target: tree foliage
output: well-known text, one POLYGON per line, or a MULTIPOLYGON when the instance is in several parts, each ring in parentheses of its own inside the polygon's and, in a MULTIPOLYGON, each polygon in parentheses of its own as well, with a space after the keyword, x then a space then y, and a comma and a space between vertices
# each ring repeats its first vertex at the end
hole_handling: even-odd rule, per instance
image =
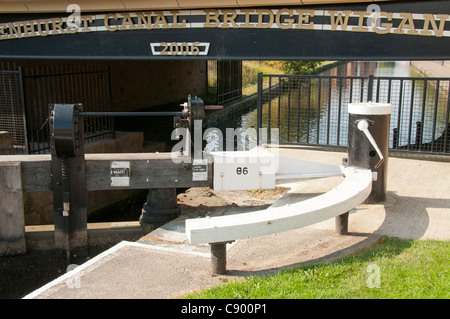
POLYGON ((288 61, 284 62, 281 68, 283 71, 289 74, 296 74, 305 75, 312 74, 321 63, 320 61, 288 61))

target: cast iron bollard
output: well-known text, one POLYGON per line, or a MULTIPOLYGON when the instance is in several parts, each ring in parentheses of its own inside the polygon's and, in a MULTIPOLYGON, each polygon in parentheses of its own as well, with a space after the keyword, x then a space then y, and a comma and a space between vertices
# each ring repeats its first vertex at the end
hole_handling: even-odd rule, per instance
POLYGON ((213 275, 218 275, 225 274, 226 270, 226 242, 222 242, 218 243, 212 243, 210 244, 211 252, 211 270, 213 275))
POLYGON ((210 242, 211 258, 211 271, 212 275, 222 275, 226 273, 227 255, 227 244, 230 244, 234 242, 233 240, 231 241, 211 243, 210 242))
POLYGON ((141 224, 148 224, 154 227, 158 227, 178 217, 180 213, 180 209, 177 204, 177 199, 176 188, 161 188, 157 189, 150 189, 147 198, 147 202, 144 204, 140 220, 141 224))
POLYGON ((348 222, 349 214, 347 211, 347 213, 340 215, 335 218, 335 228, 336 232, 340 235, 344 235, 348 234, 348 222))
MULTIPOLYGON (((392 111, 392 105, 388 104, 367 102, 369 103, 352 103, 348 105, 349 118, 348 141, 348 156, 347 165, 350 166, 369 169, 376 174, 376 180, 373 181, 371 193, 365 202, 369 204, 382 202, 386 200, 386 183, 388 163, 389 129, 390 115, 392 111)), ((336 231, 341 235, 348 233, 348 213, 336 217, 336 231)))
POLYGON ((370 169, 378 175, 372 185, 372 191, 365 203, 378 203, 386 200, 386 182, 388 163, 389 129, 390 115, 392 111, 392 104, 370 103, 357 103, 349 104, 349 136, 348 159, 348 166, 370 169), (367 131, 372 136, 376 146, 370 140, 370 136, 367 136, 367 131))

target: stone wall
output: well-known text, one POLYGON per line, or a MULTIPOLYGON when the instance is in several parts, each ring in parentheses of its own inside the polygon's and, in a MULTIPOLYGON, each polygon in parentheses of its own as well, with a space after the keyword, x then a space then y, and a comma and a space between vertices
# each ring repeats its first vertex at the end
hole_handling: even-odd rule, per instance
POLYGON ((207 72, 206 61, 113 61, 111 64, 112 92, 113 101, 115 111, 131 111, 169 104, 175 102, 186 100, 189 94, 193 96, 205 94, 207 85, 207 72))

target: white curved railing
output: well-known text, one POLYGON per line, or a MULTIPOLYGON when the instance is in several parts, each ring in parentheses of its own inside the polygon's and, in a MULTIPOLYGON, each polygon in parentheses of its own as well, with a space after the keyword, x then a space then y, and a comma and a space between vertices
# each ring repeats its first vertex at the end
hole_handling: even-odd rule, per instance
POLYGON ((186 233, 190 244, 218 243, 271 234, 303 227, 317 223, 346 213, 365 201, 371 192, 373 176, 371 170, 352 167, 347 167, 343 171, 345 178, 340 185, 328 192, 310 199, 295 203, 282 206, 272 206, 264 210, 234 215, 205 218, 191 219, 186 220, 186 233))

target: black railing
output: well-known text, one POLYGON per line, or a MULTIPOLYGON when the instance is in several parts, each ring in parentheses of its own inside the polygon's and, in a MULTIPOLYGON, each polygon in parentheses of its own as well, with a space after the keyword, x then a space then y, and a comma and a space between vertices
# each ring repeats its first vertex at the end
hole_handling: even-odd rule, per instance
MULTIPOLYGON (((57 103, 82 103, 85 112, 108 112, 112 110, 111 83, 109 65, 100 63, 90 64, 45 63, 41 65, 25 66, 20 68, 13 63, 0 63, 0 129, 7 130, 14 133, 14 145, 16 149, 28 154, 41 154, 50 152, 50 131, 48 123, 49 104, 57 103)), ((111 117, 104 116, 100 117, 90 118, 85 121, 85 139, 87 143, 97 140, 114 136, 114 124, 111 117)))
POLYGON ((13 134, 13 145, 17 153, 27 153, 27 142, 26 125, 24 99, 22 89, 22 78, 21 69, 15 70, 6 70, 2 69, 0 72, 0 131, 7 131, 13 134))
MULTIPOLYGON (((279 128, 279 144, 290 144, 347 147, 348 114, 347 109, 349 103, 368 101, 393 104, 390 126, 390 149, 411 152, 423 152, 437 154, 450 154, 449 140, 450 78, 426 78, 335 76, 324 76, 276 75, 258 74, 258 128, 279 128)), ((271 142, 269 134, 267 142, 271 142)))

